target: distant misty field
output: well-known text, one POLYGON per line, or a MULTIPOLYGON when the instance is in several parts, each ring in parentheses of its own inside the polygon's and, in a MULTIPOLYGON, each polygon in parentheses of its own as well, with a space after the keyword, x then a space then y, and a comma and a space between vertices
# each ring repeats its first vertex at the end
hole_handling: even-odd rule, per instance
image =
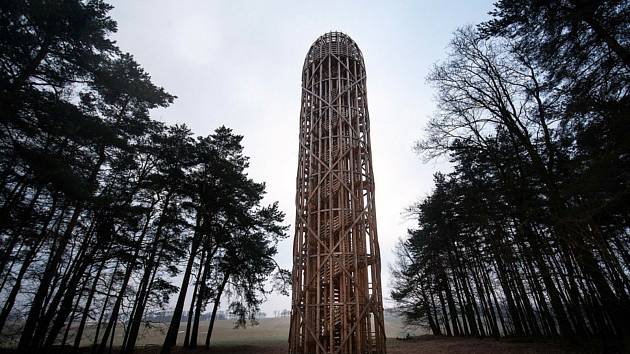
MULTIPOLYGON (((591 347, 578 348, 564 343, 540 341, 519 341, 512 339, 497 341, 493 339, 435 337, 420 329, 405 328, 400 318, 393 316, 386 316, 385 320, 386 332, 388 340, 387 345, 388 354, 445 353, 582 353, 598 352, 591 347), (408 332, 412 336, 419 336, 411 340, 399 340, 405 337, 408 332)), ((211 353, 216 354, 264 354, 287 353, 288 347, 289 317, 261 319, 258 326, 234 329, 232 320, 217 320, 215 324, 211 353)), ((164 323, 153 323, 149 326, 143 327, 138 339, 136 352, 144 354, 153 353, 159 353, 168 325, 164 323)), ((87 354, 92 341, 94 327, 88 327, 82 342, 87 354)), ((174 349, 174 353, 208 353, 202 345, 196 350, 184 349, 180 347, 174 349)), ((120 347, 123 337, 123 329, 119 327, 115 335, 114 347, 120 347)), ((207 331, 207 322, 201 322, 199 338, 202 344, 207 331)), ((185 332, 186 323, 181 323, 177 344, 181 346, 185 332)), ((63 353, 64 348, 54 348, 48 354, 63 353)), ((6 348, 12 346, 10 342, 5 341, 2 346, 6 348)))
MULTIPOLYGON (((281 318, 267 318, 259 320, 259 325, 251 327, 234 329, 234 322, 230 320, 217 320, 214 328, 211 344, 220 346, 240 344, 283 343, 288 342, 289 324, 289 317, 281 318)), ((169 324, 154 323, 148 327, 144 327, 141 331, 138 340, 138 346, 155 345, 161 345, 169 324)), ((395 317, 386 317, 385 325, 387 338, 404 337, 409 332, 411 336, 425 334, 422 330, 406 329, 399 318, 395 317)), ((203 346, 208 326, 208 322, 200 322, 200 329, 199 342, 203 346)), ((94 331, 91 327, 85 334, 81 345, 90 346, 94 331)), ((114 343, 114 346, 121 346, 124 333, 121 326, 118 328, 114 343)), ((186 322, 181 322, 177 344, 180 345, 183 343, 186 326, 186 322)))

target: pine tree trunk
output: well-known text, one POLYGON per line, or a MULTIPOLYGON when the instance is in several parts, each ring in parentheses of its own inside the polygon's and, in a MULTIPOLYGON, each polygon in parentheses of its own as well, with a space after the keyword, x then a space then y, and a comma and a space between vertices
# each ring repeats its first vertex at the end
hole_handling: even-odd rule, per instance
MULTIPOLYGON (((199 329, 200 317, 202 306, 207 303, 208 295, 208 288, 206 284, 207 279, 209 275, 211 269, 209 261, 204 267, 204 271, 200 280, 200 288, 198 298, 196 304, 191 333, 190 346, 192 348, 196 348, 198 344, 198 335, 199 329)), ((207 260, 210 261, 212 257, 208 257, 207 260)))
POLYGON ((12 309, 20 289, 22 280, 35 257, 46 239, 46 231, 50 222, 54 216, 55 208, 54 202, 47 219, 41 229, 38 241, 34 243, 23 261, 10 293, 5 300, 2 312, 0 312, 0 332, 1 332, 12 309))
MULTIPOLYGON (((140 295, 137 298, 137 305, 130 321, 129 327, 126 333, 123 346, 121 353, 126 353, 131 354, 134 350, 142 321, 148 300, 149 295, 151 292, 153 283, 161 257, 161 254, 156 260, 150 261, 151 265, 146 268, 150 276, 143 284, 140 295)), ((161 253, 160 249, 155 253, 161 253)))
POLYGON ((97 244, 90 253, 86 253, 90 245, 94 230, 95 222, 93 221, 89 229, 86 237, 76 258, 73 266, 68 268, 68 276, 64 278, 58 288, 57 293, 46 313, 41 320, 42 324, 38 328, 34 337, 33 341, 46 347, 52 344, 62 328, 67 317, 72 311, 72 302, 77 293, 79 283, 83 277, 86 270, 99 247, 97 244), (49 323, 50 328, 46 342, 44 340, 49 323))
MULTIPOLYGON (((151 215, 148 214, 142 231, 136 242, 137 246, 132 257, 127 266, 126 271, 121 284, 121 288, 117 297, 114 305, 100 345, 96 346, 96 342, 98 339, 98 328, 95 337, 95 344, 94 348, 98 348, 93 353, 103 354, 108 342, 107 339, 113 331, 117 321, 119 312, 132 274, 135 267, 135 263, 138 258, 144 239, 148 231, 151 220, 151 215)), ((100 327, 100 320, 99 322, 99 329, 100 327)), ((101 315, 103 315, 104 309, 101 315)), ((109 290, 108 295, 109 297, 109 290)))
MULTIPOLYGON (((106 342, 99 346, 99 336, 104 317, 107 310, 114 285, 116 277, 115 276, 117 269, 118 268, 114 268, 112 275, 109 282, 106 294, 100 313, 96 328, 95 333, 93 340, 92 349, 91 353, 101 353, 106 342)), ((116 306, 112 310, 108 323, 107 327, 109 327, 113 321, 114 327, 117 320, 116 317, 118 311, 116 306)), ((118 303, 118 298, 122 299, 122 295, 120 293, 124 293, 125 288, 126 290, 128 279, 127 282, 123 282, 121 285, 121 291, 119 292, 119 296, 117 299, 117 305, 120 306, 118 303)), ((133 268, 133 261, 128 264, 127 272, 131 272, 133 268)), ((108 329, 111 331, 111 328, 108 329)), ((106 334, 109 335, 109 332, 106 334)))
POLYGON ((40 285, 32 301, 29 313, 22 331, 18 345, 18 350, 26 352, 28 348, 32 347, 32 342, 35 331, 44 302, 48 294, 49 287, 52 280, 55 275, 57 267, 61 261, 67 245, 77 223, 79 215, 82 210, 82 203, 78 202, 66 229, 53 255, 51 255, 51 259, 43 273, 40 281, 40 285))
MULTIPOLYGON (((79 305, 81 300, 83 296, 83 292, 89 280, 89 277, 86 278, 81 286, 81 290, 80 290, 69 317, 64 333, 61 343, 62 346, 66 346, 66 344, 72 324, 75 318, 78 311, 79 305)), ((49 344, 52 346, 53 343, 49 344)), ((57 337, 55 336, 53 340, 57 337)))
POLYGON ((446 306, 444 300, 444 295, 443 297, 442 292, 439 288, 437 292, 438 294, 438 299, 439 299, 442 312, 443 316, 443 320, 447 336, 451 337, 453 335, 449 322, 449 316, 447 313, 446 306))
MULTIPOLYGON (((80 322, 76 332, 73 346, 76 350, 79 348, 87 320, 89 316, 89 311, 91 307, 92 301, 96 292, 97 287, 102 271, 105 267, 106 261, 106 257, 102 261, 94 278, 94 280, 87 298, 85 303, 80 322)), ((114 273, 118 266, 118 261, 114 268, 114 273)))
POLYGON ((217 290, 217 294, 214 301, 213 308, 205 341, 205 348, 210 348, 210 342, 215 321, 218 308, 220 304, 222 294, 231 274, 226 273, 222 282, 217 290))
MULTIPOLYGON (((166 354, 170 353, 171 348, 176 344, 178 331, 179 329, 185 300, 194 262, 196 257, 201 235, 195 231, 193 238, 189 258, 183 277, 176 305, 172 316, 170 325, 168 330, 161 350, 162 354, 166 354)), ((197 219, 197 229, 199 226, 199 221, 200 217, 198 214, 197 219)))
POLYGON ((187 324, 184 342, 184 347, 187 348, 190 346, 190 342, 192 326, 192 321, 194 313, 195 306, 199 296, 198 294, 201 277, 204 270, 204 266, 207 252, 203 250, 199 264, 199 268, 197 274, 190 305, 188 313, 187 324))
MULTIPOLYGON (((23 235, 20 234, 28 222, 31 214, 42 190, 42 186, 38 187, 34 196, 32 197, 28 207, 25 213, 19 216, 23 220, 18 227, 17 227, 9 241, 3 253, 0 257, 0 270, 4 271, 9 260, 15 246, 20 240, 23 240, 23 235)), ((4 288, 2 287, 4 286, 0 287, 0 291, 4 288)), ((12 268, 8 268, 9 270, 12 268)))
POLYGON ((154 236, 149 255, 146 259, 146 267, 140 285, 140 290, 137 299, 137 306, 134 310, 130 322, 129 328, 126 332, 121 354, 130 354, 133 352, 144 312, 144 306, 149 293, 149 289, 152 278, 155 274, 157 261, 156 261, 159 251, 159 244, 161 240, 162 230, 165 224, 165 216, 174 192, 170 189, 164 199, 164 204, 154 236))

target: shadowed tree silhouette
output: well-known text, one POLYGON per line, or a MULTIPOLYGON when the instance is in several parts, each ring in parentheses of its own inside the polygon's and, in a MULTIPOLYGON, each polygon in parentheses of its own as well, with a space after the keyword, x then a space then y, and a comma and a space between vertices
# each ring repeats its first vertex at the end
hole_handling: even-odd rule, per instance
POLYGON ((620 338, 628 349, 627 319, 630 312, 630 282, 628 248, 628 179, 630 168, 627 124, 629 77, 627 32, 630 7, 626 1, 576 2, 498 1, 491 20, 473 28, 460 29, 454 35, 447 60, 436 65, 428 79, 437 89, 438 110, 427 127, 427 137, 416 146, 428 158, 448 153, 455 171, 435 177, 436 188, 430 196, 410 209, 418 219, 418 225, 398 247, 398 261, 392 270, 396 278, 392 294, 409 323, 428 325, 434 334, 556 336, 584 340, 598 336, 607 350, 615 347, 620 338))
MULTIPOLYGON (((121 51, 110 38, 117 26, 108 14, 112 7, 99 0, 3 2, 0 6, 0 203, 0 328, 4 336, 10 326, 19 334, 18 351, 43 351, 55 345, 72 343, 76 351, 84 339, 91 341, 95 354, 110 351, 117 331, 124 330, 121 352, 132 353, 147 313, 169 306, 171 296, 178 295, 174 317, 178 325, 193 270, 198 272, 193 293, 196 309, 204 309, 209 300, 220 299, 221 291, 213 288, 209 276, 228 274, 231 297, 245 309, 246 316, 254 315, 266 291, 262 285, 278 266, 272 261, 278 240, 284 236, 283 216, 276 204, 261 206, 265 186, 247 177, 248 158, 243 155, 242 137, 222 126, 206 138, 194 138, 187 126, 168 126, 150 119, 150 109, 169 106, 176 98, 157 86, 131 55, 121 51), (83 338, 89 321, 95 321, 95 333, 83 338), (179 288, 170 282, 183 270, 183 283, 179 288)), ((170 331, 164 349, 175 343, 170 331)))

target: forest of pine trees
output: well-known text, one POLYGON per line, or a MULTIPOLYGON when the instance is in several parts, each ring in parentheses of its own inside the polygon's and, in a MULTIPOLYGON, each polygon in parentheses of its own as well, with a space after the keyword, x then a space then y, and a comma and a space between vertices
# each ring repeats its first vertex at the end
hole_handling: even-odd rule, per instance
POLYGON ((428 79, 436 90, 437 109, 426 129, 426 137, 418 142, 417 149, 426 159, 446 155, 452 164, 452 172, 434 175, 435 186, 431 194, 408 210, 418 223, 397 246, 397 262, 392 268, 394 282, 392 294, 408 323, 425 326, 437 335, 561 337, 580 340, 597 339, 605 343, 620 342, 630 351, 630 64, 630 3, 626 1, 527 1, 501 0, 496 4, 489 21, 455 32, 447 58, 434 67, 428 79))
POLYGON ((3 342, 14 339, 19 351, 38 351, 60 344, 76 348, 87 341, 93 345, 93 353, 111 352, 114 336, 124 337, 121 353, 132 352, 147 313, 168 306, 171 298, 176 302, 172 324, 166 336, 163 353, 174 346, 182 313, 188 318, 185 346, 209 345, 213 322, 221 301, 229 298, 229 309, 241 325, 253 320, 267 292, 265 285, 271 276, 282 286, 287 274, 273 261, 277 242, 285 236, 284 216, 276 204, 261 205, 266 186, 247 177, 248 158, 243 154, 242 137, 222 126, 206 137, 195 137, 186 126, 172 126, 150 119, 149 110, 170 105, 176 98, 157 86, 130 54, 122 52, 110 38, 117 25, 108 14, 112 7, 99 0, 76 0, 54 1, 33 0, 0 2, 0 299, 0 330, 3 342), (203 337, 199 331, 200 313, 212 310, 210 329, 203 337), (192 299, 190 306, 184 309, 184 299, 192 299), (88 322, 92 330, 86 335, 88 322))

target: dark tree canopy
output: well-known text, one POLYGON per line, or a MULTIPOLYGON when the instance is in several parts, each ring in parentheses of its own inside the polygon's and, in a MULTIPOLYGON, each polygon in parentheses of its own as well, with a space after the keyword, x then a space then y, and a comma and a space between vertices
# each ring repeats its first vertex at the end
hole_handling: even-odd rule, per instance
MULTIPOLYGON (((270 291, 265 286, 267 279, 284 273, 273 260, 277 242, 285 236, 284 215, 275 203, 268 206, 261 204, 266 186, 247 177, 248 158, 244 154, 240 136, 227 127, 220 127, 206 137, 195 137, 185 125, 170 126, 151 119, 150 109, 169 106, 176 98, 157 85, 130 54, 122 52, 109 37, 116 31, 116 22, 109 17, 110 5, 98 0, 74 0, 52 1, 3 1, 0 6, 0 278, 0 328, 3 343, 13 341, 24 352, 41 351, 59 343, 77 348, 87 342, 94 344, 94 352, 108 352, 124 323, 122 352, 132 352, 141 329, 152 313, 170 307, 171 298, 178 298, 173 319, 179 324, 187 291, 192 287, 193 297, 189 318, 195 318, 191 342, 196 344, 199 315, 211 301, 217 305, 227 297, 241 326, 246 318, 254 322, 261 302, 270 291), (85 332, 88 322, 95 323, 95 332, 85 332), (183 283, 173 284, 174 277, 182 273, 183 283)), ((171 337, 167 336, 165 351, 169 350, 171 337)))

